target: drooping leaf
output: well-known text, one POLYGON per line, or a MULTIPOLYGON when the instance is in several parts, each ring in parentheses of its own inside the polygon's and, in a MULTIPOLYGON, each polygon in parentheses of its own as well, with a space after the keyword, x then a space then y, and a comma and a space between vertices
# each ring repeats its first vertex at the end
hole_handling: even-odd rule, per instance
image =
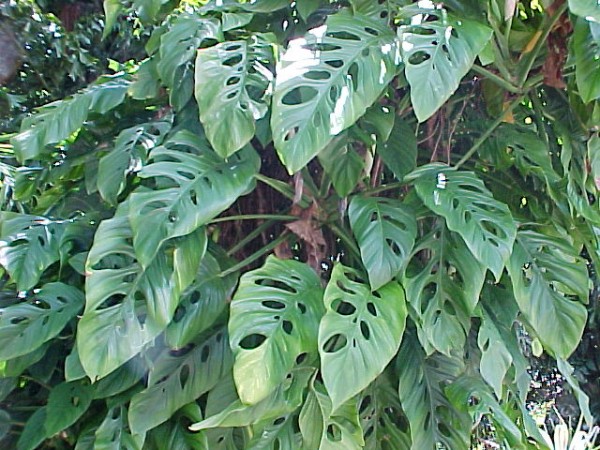
POLYGON ((453 235, 441 224, 415 246, 411 264, 402 274, 402 283, 406 291, 407 299, 411 307, 410 311, 422 345, 428 354, 436 350, 449 356, 452 350, 464 347, 470 326, 472 313, 478 301, 485 278, 485 269, 473 256, 459 237, 453 235), (424 251, 429 257, 420 264, 414 256, 424 251))
POLYGON ((473 173, 448 170, 448 167, 441 164, 430 164, 414 171, 410 176, 415 182, 417 193, 425 205, 435 213, 445 218, 449 229, 461 235, 469 249, 479 262, 491 270, 498 281, 510 255, 516 234, 516 226, 507 206, 494 199, 481 180, 473 173))
POLYGON ((482 353, 480 364, 480 370, 482 378, 493 388, 497 398, 501 400, 503 391, 503 381, 513 361, 512 355, 504 342, 504 340, 492 318, 490 318, 484 311, 478 335, 478 345, 482 353))
POLYGON ((172 127, 168 120, 158 122, 152 122, 129 128, 121 131, 115 140, 114 146, 109 153, 100 159, 98 167, 98 189, 103 199, 112 204, 117 204, 117 197, 124 189, 127 174, 138 172, 147 158, 149 151, 161 143, 166 133, 172 127))
POLYGON ((589 21, 595 21, 596 23, 600 23, 600 5, 597 1, 591 0, 568 0, 569 10, 574 14, 589 21))
POLYGON ((398 350, 404 331, 407 312, 405 295, 401 286, 392 281, 373 293, 370 287, 361 281, 356 271, 339 263, 334 268, 325 292, 324 300, 327 311, 321 322, 319 329, 319 352, 321 357, 322 377, 334 410, 369 385, 384 369, 398 350), (344 374, 344 383, 339 382, 339 374, 344 374))
POLYGON ((356 398, 349 400, 337 408, 333 409, 331 400, 328 396, 322 383, 313 381, 302 409, 300 413, 299 424, 304 443, 303 449, 317 448, 321 450, 357 450, 362 449, 364 445, 363 434, 360 422, 356 398))
POLYGON ((23 373, 27 369, 41 360, 45 355, 51 342, 50 341, 34 350, 21 356, 0 362, 0 379, 7 379, 11 377, 17 377, 23 373))
POLYGON ((256 423, 253 427, 253 436, 245 447, 246 450, 296 450, 302 448, 302 438, 300 434, 295 431, 294 421, 297 420, 297 414, 293 414, 283 415, 273 420, 273 419, 256 423))
POLYGON ((94 388, 86 381, 63 382, 51 389, 46 408, 46 416, 44 424, 45 432, 46 436, 51 436, 65 429, 77 421, 81 415, 85 413, 92 401, 94 388))
POLYGON ((241 277, 239 286, 232 300, 229 324, 231 346, 235 356, 233 372, 238 393, 242 403, 255 404, 270 395, 284 380, 290 371, 305 358, 312 359, 317 356, 317 340, 319 321, 324 312, 322 301, 323 290, 318 276, 308 265, 292 260, 280 260, 271 255, 261 268, 248 272, 241 277))
POLYGON ((367 17, 342 12, 328 17, 325 26, 312 30, 303 38, 292 41, 281 59, 277 72, 273 101, 271 121, 275 145, 282 161, 290 173, 296 172, 303 167, 327 145, 333 137, 354 123, 377 98, 396 73, 396 67, 400 62, 395 38, 389 29, 367 17))
POLYGON ((492 30, 481 23, 464 18, 452 18, 443 8, 439 8, 431 3, 431 8, 410 6, 403 9, 403 16, 411 18, 411 24, 402 26, 397 30, 402 44, 402 55, 405 66, 405 74, 411 89, 411 102, 418 120, 422 123, 435 113, 457 89, 461 80, 470 69, 477 55, 484 47, 491 36, 492 30))
POLYGON ((143 267, 147 267, 153 260, 159 248, 165 241, 180 236, 185 236, 205 224, 230 206, 237 198, 251 190, 254 185, 254 176, 258 172, 260 161, 255 151, 248 147, 224 161, 204 145, 202 140, 190 132, 182 131, 163 145, 150 152, 150 162, 137 174, 142 178, 152 180, 157 184, 154 189, 142 188, 130 195, 130 209, 129 218, 133 232, 133 244, 137 258, 143 267), (194 153, 183 152, 179 147, 188 149, 194 153))
POLYGON ((593 424, 593 418, 589 406, 589 397, 581 387, 579 382, 574 375, 574 369, 567 361, 562 358, 557 358, 557 367, 567 382, 577 400, 581 412, 587 424, 593 424))
POLYGON ((174 414, 170 420, 164 423, 150 432, 145 444, 149 449, 156 450, 160 450, 164 448, 182 450, 211 450, 215 447, 209 447, 205 433, 193 433, 188 430, 186 425, 191 422, 202 420, 202 412, 200 406, 195 402, 190 402, 174 414))
POLYGON ((45 284, 37 293, 24 298, 22 301, 0 309, 0 360, 9 360, 32 352, 60 333, 68 322, 76 316, 83 306, 84 299, 82 294, 78 289, 59 282, 45 284))
POLYGON ((135 257, 132 244, 132 231, 129 225, 129 205, 122 202, 113 218, 104 221, 100 224, 86 264, 86 307, 78 327, 77 344, 81 362, 88 376, 93 380, 104 377, 137 354, 161 332, 165 329, 172 318, 182 291, 191 283, 196 272, 206 244, 204 231, 200 230, 172 243, 170 251, 159 252, 147 267, 141 266, 135 257))
POLYGON ((573 45, 576 63, 575 69, 576 80, 579 94, 585 103, 600 98, 600 5, 596 4, 597 22, 588 21, 579 17, 575 23, 574 40, 573 45))
POLYGON ((377 148, 377 154, 381 157, 385 164, 393 173, 398 180, 402 180, 404 176, 413 171, 416 167, 417 149, 417 142, 414 130, 404 121, 399 119, 394 122, 394 126, 391 131, 390 136, 386 142, 378 143, 377 148))
POLYGON ((456 409, 450 402, 444 391, 447 386, 458 377, 463 370, 462 360, 437 354, 426 358, 418 343, 413 337, 405 339, 397 359, 397 363, 399 375, 399 396, 404 411, 409 421, 412 441, 412 450, 428 450, 437 448, 437 442, 442 444, 448 449, 464 449, 469 447, 469 438, 471 421, 468 414, 456 409))
POLYGON ((337 138, 330 142, 321 152, 318 157, 323 168, 330 177, 335 190, 342 197, 346 197, 354 190, 363 172, 365 165, 364 159, 357 153, 352 142, 350 141, 345 133, 341 133, 337 138))
POLYGON ((95 383, 94 399, 101 399, 116 396, 128 390, 138 383, 142 383, 148 371, 148 364, 142 356, 136 356, 120 366, 115 370, 95 383))
POLYGON ((176 110, 181 110, 192 97, 194 88, 193 71, 193 62, 198 48, 203 44, 222 40, 222 33, 219 22, 215 19, 205 18, 195 13, 182 13, 174 21, 167 32, 160 37, 159 58, 157 65, 157 70, 160 77, 170 90, 170 102, 176 110))
POLYGON ((393 387, 387 376, 381 376, 372 383, 363 393, 359 402, 359 410, 365 443, 365 450, 377 450, 382 449, 411 450, 411 442, 409 424, 400 404, 397 389, 393 387))
POLYGON ((600 135, 596 134, 591 137, 588 141, 587 150, 587 156, 589 163, 591 175, 595 186, 598 191, 600 191, 600 135))
POLYGON ((35 411, 28 419, 23 430, 20 435, 17 444, 17 450, 35 450, 44 440, 47 436, 45 432, 44 424, 46 419, 46 407, 42 406, 35 411))
POLYGON ((236 273, 223 277, 219 275, 232 264, 221 254, 222 250, 216 249, 205 255, 201 262, 199 270, 194 282, 182 295, 178 306, 175 312, 173 321, 168 326, 166 332, 166 338, 169 345, 173 348, 182 348, 188 344, 201 333, 213 325, 217 319, 227 308, 229 298, 239 278, 236 273))
POLYGON ((260 421, 278 418, 294 411, 302 404, 303 394, 309 379, 313 375, 314 369, 308 368, 293 369, 283 383, 265 399, 253 405, 245 405, 238 399, 218 413, 190 426, 190 430, 196 431, 218 427, 236 427, 247 426, 260 421))
POLYGON ((557 357, 565 359, 574 351, 580 341, 587 318, 586 306, 576 300, 577 296, 581 302, 587 302, 588 290, 588 276, 584 261, 578 254, 577 250, 564 238, 554 237, 531 230, 525 230, 519 232, 508 266, 508 270, 512 281, 515 298, 524 317, 547 350, 557 357))
POLYGON ((147 431, 168 420, 175 412, 186 404, 196 399, 206 392, 213 388, 222 377, 231 370, 232 359, 226 333, 222 329, 205 342, 190 349, 174 350, 167 349, 158 357, 148 375, 148 388, 133 396, 128 413, 129 424, 133 434, 138 435, 144 435, 147 431))
POLYGON ((248 144, 255 134, 255 121, 264 116, 267 110, 265 99, 272 75, 267 67, 273 59, 271 47, 265 35, 253 35, 249 41, 242 40, 225 42, 212 47, 198 50, 195 73, 195 95, 200 113, 200 119, 204 127, 208 139, 217 153, 225 159, 248 144))
POLYGON ((90 111, 103 114, 114 108, 123 102, 129 83, 126 79, 117 77, 103 77, 98 83, 91 86, 76 94, 69 99, 59 100, 44 106, 34 115, 23 120, 20 133, 13 137, 11 141, 14 147, 17 158, 21 161, 35 159, 43 154, 47 145, 55 144, 67 138, 79 129, 87 119, 90 111))
POLYGON ((359 245, 363 263, 368 273, 371 289, 376 290, 393 279, 408 261, 417 233, 417 225, 414 213, 400 201, 385 198, 354 196, 350 204, 348 213, 353 233, 359 245))
POLYGON ((142 450, 145 436, 141 435, 133 436, 127 428, 127 409, 122 406, 116 406, 108 410, 106 416, 98 428, 95 433, 94 450, 142 450))

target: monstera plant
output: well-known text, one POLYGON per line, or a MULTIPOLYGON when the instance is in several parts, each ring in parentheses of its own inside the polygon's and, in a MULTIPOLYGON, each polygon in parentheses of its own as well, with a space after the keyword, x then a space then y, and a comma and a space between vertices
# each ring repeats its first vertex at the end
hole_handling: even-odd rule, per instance
MULTIPOLYGON (((443 2, 396 0, 214 0, 104 0, 104 43, 125 30, 145 44, 145 55, 124 61, 117 47, 102 76, 87 78, 87 85, 26 115, 14 132, 1 136, 0 289, 0 428, 2 448, 297 450, 369 449, 460 450, 482 444, 476 426, 486 424, 487 440, 504 449, 548 448, 526 406, 530 383, 527 358, 533 353, 553 358, 589 426, 594 422, 587 397, 569 360, 582 339, 589 313, 600 313, 597 275, 600 269, 600 4, 595 0, 450 0, 443 2)), ((8 84, 1 92, 14 101, 8 84)))

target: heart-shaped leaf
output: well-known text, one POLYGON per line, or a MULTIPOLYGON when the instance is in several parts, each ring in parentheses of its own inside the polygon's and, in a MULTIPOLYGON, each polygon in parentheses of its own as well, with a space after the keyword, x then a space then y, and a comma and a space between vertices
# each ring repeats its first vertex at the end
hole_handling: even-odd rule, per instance
POLYGON ((44 285, 38 292, 12 305, 0 309, 0 360, 9 360, 32 352, 60 333, 68 322, 76 316, 83 306, 84 300, 82 293, 77 289, 62 283, 55 282, 44 285))
POLYGON ((338 263, 334 268, 325 292, 324 300, 327 311, 322 320, 319 329, 319 352, 321 357, 322 377, 332 402, 334 410, 366 387, 381 373, 398 350, 404 331, 407 312, 404 291, 400 285, 392 281, 373 293, 369 286, 361 281, 356 271, 338 263), (345 373, 344 382, 340 383, 338 376, 345 373))
POLYGON ((86 412, 92 401, 94 388, 90 385, 88 381, 63 382, 51 389, 46 408, 46 416, 44 426, 46 436, 51 436, 65 429, 74 423, 86 412))
POLYGON ((255 121, 264 116, 267 110, 265 98, 270 82, 273 76, 267 67, 273 59, 272 48, 265 35, 253 35, 250 41, 241 40, 225 42, 212 47, 198 50, 195 73, 195 94, 200 113, 200 119, 204 127, 207 137, 215 151, 225 159, 248 144, 255 134, 255 121))
POLYGON ((454 349, 463 348, 471 323, 471 316, 476 305, 485 279, 485 269, 473 256, 459 237, 453 235, 441 224, 430 234, 421 239, 413 252, 413 256, 422 252, 427 255, 421 263, 418 258, 411 258, 411 265, 403 272, 402 283, 405 288, 413 321, 416 325, 420 341, 428 354, 436 350, 447 355, 454 349))
POLYGON ((376 290, 393 279, 407 262, 417 234, 417 227, 415 214, 398 200, 383 198, 355 196, 350 203, 348 214, 353 233, 358 242, 363 263, 368 273, 371 289, 376 290))
POLYGON ((403 8, 402 15, 410 18, 410 25, 401 26, 398 31, 399 37, 402 42, 402 55, 405 66, 405 76, 411 88, 411 99, 414 110, 419 122, 425 121, 443 105, 458 87, 460 81, 470 69, 478 53, 484 48, 492 33, 491 29, 481 23, 461 17, 460 20, 453 18, 447 14, 445 9, 435 6, 431 2, 431 9, 413 5, 403 8))
POLYGON ((454 171, 441 164, 431 164, 415 170, 409 177, 416 180, 415 185, 418 195, 426 206, 437 214, 445 218, 449 229, 461 235, 470 250, 479 262, 491 270, 498 282, 506 262, 511 253, 516 233, 516 225, 506 205, 494 199, 483 183, 474 173, 454 171))
POLYGON ((283 55, 277 71, 273 101, 271 123, 275 145, 282 161, 290 173, 300 170, 328 144, 333 137, 354 123, 378 97, 395 75, 400 59, 395 37, 388 28, 367 17, 341 12, 330 16, 325 25, 312 30, 302 38, 291 41, 287 50, 283 55))
POLYGON ((579 343, 586 323, 587 313, 585 306, 579 302, 587 302, 588 292, 588 277, 585 261, 578 255, 578 251, 566 239, 550 236, 529 230, 519 231, 515 246, 509 262, 508 269, 512 281, 515 298, 525 319, 531 326, 547 350, 551 351, 555 356, 565 359, 569 357, 579 343), (573 301, 578 297, 580 301, 573 301))
POLYGON ((223 376, 230 371, 232 362, 231 352, 228 345, 228 340, 225 332, 221 330, 209 339, 193 348, 185 348, 181 350, 166 350, 158 357, 148 375, 148 387, 140 393, 135 394, 131 400, 128 416, 130 426, 133 434, 138 435, 143 435, 149 430, 166 421, 178 410, 186 404, 196 399, 214 387, 223 376))
POLYGON ((113 218, 101 222, 95 237, 86 265, 86 308, 78 326, 77 345, 82 365, 91 379, 102 378, 136 355, 160 333, 164 330, 172 318, 182 291, 192 282, 206 246, 204 229, 172 242, 172 247, 157 254, 155 259, 146 267, 142 267, 136 259, 131 242, 133 237, 129 222, 129 208, 127 203, 122 203, 113 218))
POLYGON ((365 167, 365 161, 356 151, 352 142, 350 142, 346 133, 342 133, 322 150, 318 157, 323 168, 330 178, 335 189, 339 196, 344 197, 348 196, 355 188, 360 179, 365 167))
POLYGON ((145 436, 141 435, 133 436, 127 428, 127 410, 123 405, 110 408, 105 418, 95 432, 94 449, 109 450, 142 450, 145 436))
POLYGON ((229 326, 231 346, 235 356, 233 372, 238 394, 243 403, 254 404, 265 398, 276 389, 294 367, 305 359, 311 359, 317 355, 317 340, 319 321, 324 312, 322 301, 323 292, 319 278, 308 265, 292 260, 280 260, 271 255, 261 268, 248 272, 241 277, 239 287, 231 302, 229 326))
POLYGON ((139 172, 139 177, 153 180, 156 184, 154 189, 142 188, 130 195, 130 222, 134 234, 133 243, 137 257, 143 267, 148 267, 162 243, 172 238, 187 235, 205 224, 230 206, 236 199, 250 190, 254 184, 254 178, 260 166, 260 159, 254 150, 248 147, 224 161, 208 148, 199 137, 187 131, 181 131, 164 145, 153 150, 150 155, 151 162, 139 172))

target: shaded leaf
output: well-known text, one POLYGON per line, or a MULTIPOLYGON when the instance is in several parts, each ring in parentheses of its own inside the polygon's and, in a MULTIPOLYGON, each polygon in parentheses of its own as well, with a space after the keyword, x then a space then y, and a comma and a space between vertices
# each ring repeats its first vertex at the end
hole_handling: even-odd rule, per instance
POLYGON ((377 145, 377 153, 392 172, 398 180, 403 180, 404 176, 413 171, 416 167, 417 149, 417 143, 414 130, 405 121, 398 119, 394 123, 390 136, 386 141, 377 145))
POLYGON ((354 148, 353 143, 349 141, 347 135, 342 133, 322 150, 318 156, 320 162, 327 175, 330 177, 335 190, 340 197, 346 197, 354 190, 362 175, 365 165, 363 158, 358 154, 354 148))
POLYGON ((253 436, 245 447, 245 450, 297 450, 301 448, 302 439, 300 434, 295 432, 295 426, 294 421, 297 420, 297 414, 282 415, 278 418, 256 423, 253 427, 253 436))
POLYGON ((231 303, 229 326, 230 334, 230 341, 235 357, 233 372, 238 393, 242 403, 255 404, 270 395, 283 382, 290 371, 305 358, 312 359, 316 357, 319 320, 324 312, 322 301, 323 293, 319 279, 315 272, 305 264, 292 260, 280 260, 270 255, 262 268, 246 273, 241 277, 239 286, 231 303))
POLYGON ((123 406, 116 406, 108 410, 108 411, 103 421, 97 429, 95 433, 94 450, 142 450, 144 442, 144 435, 133 436, 127 428, 127 409, 123 406))
POLYGON ((338 263, 334 268, 325 292, 324 300, 327 311, 321 322, 319 329, 319 352, 321 357, 322 377, 334 410, 366 387, 381 373, 398 350, 404 332, 406 317, 406 308, 404 291, 398 283, 391 282, 374 292, 359 279, 357 272, 338 263), (344 374, 344 383, 339 382, 339 374, 344 374))
POLYGON ((92 401, 94 388, 85 381, 64 382, 51 389, 46 408, 46 416, 44 424, 45 432, 46 436, 51 436, 65 429, 74 423, 86 412, 92 401))

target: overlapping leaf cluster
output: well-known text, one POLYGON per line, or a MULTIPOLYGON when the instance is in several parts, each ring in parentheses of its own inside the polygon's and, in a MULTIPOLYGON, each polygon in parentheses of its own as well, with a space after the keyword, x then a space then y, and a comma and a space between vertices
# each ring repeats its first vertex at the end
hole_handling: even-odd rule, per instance
POLYGON ((547 448, 525 406, 529 385, 526 356, 530 344, 552 356, 576 395, 586 420, 592 420, 586 399, 567 360, 579 345, 586 324, 590 289, 600 266, 600 77, 600 8, 595 1, 543 2, 466 1, 458 2, 279 0, 184 2, 105 0, 106 38, 122 13, 135 14, 148 37, 145 59, 128 63, 125 71, 100 77, 79 93, 42 107, 2 146, 0 236, 1 293, 0 329, 0 390, 3 442, 18 448, 185 449, 466 449, 471 444, 474 423, 491 423, 492 438, 503 448, 547 448))

